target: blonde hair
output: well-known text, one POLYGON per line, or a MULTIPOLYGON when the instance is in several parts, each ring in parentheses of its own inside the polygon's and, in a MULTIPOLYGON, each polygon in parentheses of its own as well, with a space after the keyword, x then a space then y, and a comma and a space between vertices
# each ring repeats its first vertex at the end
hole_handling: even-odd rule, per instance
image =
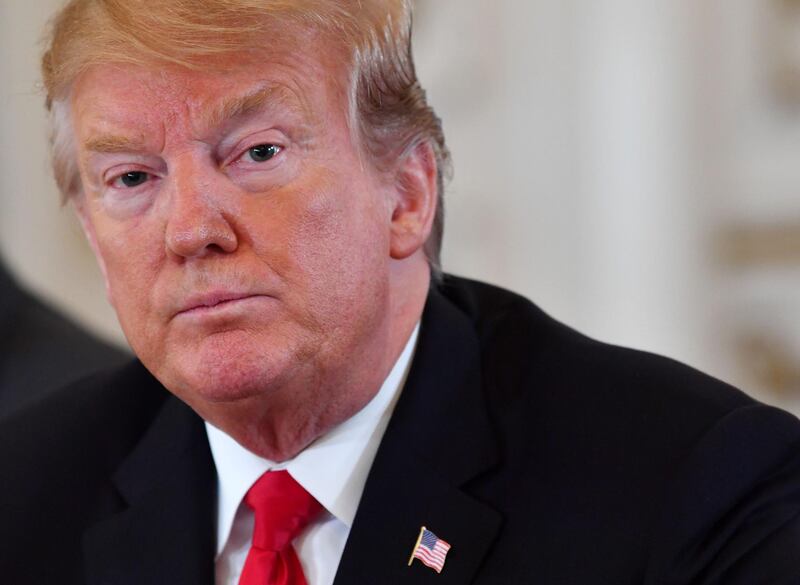
POLYGON ((193 69, 207 68, 207 57, 263 47, 265 38, 291 23, 316 31, 340 43, 350 56, 350 115, 352 127, 371 162, 381 168, 392 168, 392 163, 423 143, 432 146, 438 169, 438 204, 432 232, 424 248, 434 274, 439 275, 444 212, 443 199, 444 180, 450 170, 450 160, 441 125, 417 79, 411 51, 411 8, 409 0, 72 0, 52 19, 42 60, 42 72, 51 124, 51 150, 55 178, 65 202, 82 191, 72 136, 68 102, 72 85, 79 75, 94 64, 125 63, 151 65, 169 63, 193 69))

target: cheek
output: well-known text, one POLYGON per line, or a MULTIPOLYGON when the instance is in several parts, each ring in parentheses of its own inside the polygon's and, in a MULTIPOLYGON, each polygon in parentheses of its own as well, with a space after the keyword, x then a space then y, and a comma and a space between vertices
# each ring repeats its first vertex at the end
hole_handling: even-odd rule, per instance
POLYGON ((124 227, 118 224, 101 231, 99 244, 106 266, 112 302, 126 333, 130 336, 134 328, 138 329, 151 312, 152 306, 151 301, 163 255, 163 246, 158 244, 164 238, 158 239, 158 230, 153 226, 141 221, 126 223, 124 227))
POLYGON ((361 294, 368 294, 369 284, 380 280, 382 270, 388 256, 388 231, 385 227, 380 212, 373 203, 375 196, 368 191, 368 187, 354 185, 352 189, 346 187, 339 189, 328 186, 315 192, 314 196, 304 208, 291 238, 293 259, 298 265, 303 266, 311 289, 317 292, 319 303, 348 303, 361 294))
POLYGON ((330 258, 344 253, 348 239, 351 235, 347 225, 348 221, 347 204, 339 198, 340 194, 329 189, 317 191, 308 200, 301 212, 290 239, 290 251, 298 263, 319 271, 327 265, 330 258))

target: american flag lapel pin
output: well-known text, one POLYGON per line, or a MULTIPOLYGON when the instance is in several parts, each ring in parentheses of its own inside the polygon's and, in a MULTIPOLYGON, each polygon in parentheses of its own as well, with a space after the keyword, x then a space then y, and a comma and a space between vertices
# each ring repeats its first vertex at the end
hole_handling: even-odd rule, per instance
POLYGON ((423 564, 433 569, 440 574, 444 566, 447 554, 451 547, 451 545, 438 537, 424 526, 422 526, 413 550, 408 562, 409 567, 415 558, 420 560, 423 564))

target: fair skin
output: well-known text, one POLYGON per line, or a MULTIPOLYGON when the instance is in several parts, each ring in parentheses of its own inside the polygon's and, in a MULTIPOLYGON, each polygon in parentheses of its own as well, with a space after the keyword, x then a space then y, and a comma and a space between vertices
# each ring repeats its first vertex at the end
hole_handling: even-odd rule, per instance
POLYGON ((72 88, 71 109, 83 191, 74 204, 106 278, 108 293, 130 345, 147 368, 170 390, 206 419, 258 455, 279 461, 291 458, 320 435, 357 412, 376 394, 419 319, 427 294, 429 273, 422 247, 430 231, 436 203, 436 165, 429 146, 418 145, 387 172, 375 170, 353 139, 347 120, 346 73, 334 58, 337 49, 316 38, 251 59, 245 54, 226 56, 221 68, 210 73, 171 66, 99 65, 81 75, 72 88))

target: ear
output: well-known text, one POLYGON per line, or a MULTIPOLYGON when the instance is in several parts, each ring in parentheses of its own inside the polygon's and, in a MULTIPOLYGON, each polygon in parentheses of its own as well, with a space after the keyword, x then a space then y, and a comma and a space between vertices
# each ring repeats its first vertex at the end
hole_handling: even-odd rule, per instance
POLYGON ((430 233, 437 206, 438 189, 437 182, 437 165, 432 146, 427 141, 417 145, 406 154, 399 163, 395 179, 395 187, 396 195, 392 211, 390 253, 391 257, 395 259, 407 258, 423 247, 430 233))
POLYGON ((84 195, 79 194, 72 200, 75 213, 80 222, 84 234, 95 257, 101 272, 104 281, 106 296, 113 307, 113 301, 105 262, 97 241, 96 232, 89 213, 84 195))

